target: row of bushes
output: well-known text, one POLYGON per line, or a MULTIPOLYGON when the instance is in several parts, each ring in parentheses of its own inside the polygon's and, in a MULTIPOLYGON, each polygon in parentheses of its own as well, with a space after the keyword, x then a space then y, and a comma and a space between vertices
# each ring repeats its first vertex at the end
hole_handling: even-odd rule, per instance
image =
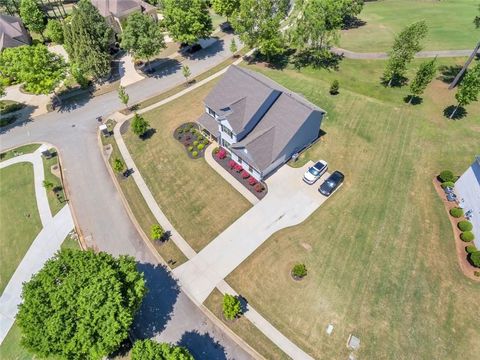
POLYGON ((233 160, 229 160, 228 165, 230 169, 236 171, 237 173, 241 173, 241 177, 246 180, 248 179, 248 181, 249 185, 253 186, 255 191, 258 192, 262 192, 265 188, 264 186, 253 177, 245 170, 243 168, 240 164, 237 163, 233 160))
POLYGON ((453 187, 458 177, 454 175, 452 171, 448 170, 444 170, 439 174, 438 178, 441 183, 441 187, 444 189, 448 187, 453 187))

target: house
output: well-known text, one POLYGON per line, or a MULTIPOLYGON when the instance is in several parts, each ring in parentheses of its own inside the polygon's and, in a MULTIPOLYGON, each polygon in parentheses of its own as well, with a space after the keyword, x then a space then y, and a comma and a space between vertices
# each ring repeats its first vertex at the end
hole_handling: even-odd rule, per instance
POLYGON ((0 14, 0 51, 6 48, 14 47, 31 44, 31 38, 19 17, 12 16, 5 14, 0 14))
POLYGON ((122 29, 122 23, 132 12, 140 12, 151 15, 156 20, 158 20, 156 7, 142 0, 91 0, 92 5, 96 7, 101 15, 105 18, 108 24, 114 29, 115 33, 121 33, 122 29))
POLYGON ((455 183, 455 190, 460 201, 460 205, 464 210, 466 216, 473 225, 473 232, 475 237, 474 241, 477 249, 480 249, 480 155, 478 155, 471 166, 465 171, 455 183))
POLYGON ((232 159, 239 163, 252 176, 258 180, 262 180, 290 159, 295 154, 307 147, 319 137, 321 124, 325 111, 316 106, 297 94, 293 93, 265 76, 247 69, 236 66, 231 66, 215 87, 204 100, 205 112, 197 121, 204 133, 215 140, 230 153, 232 159))

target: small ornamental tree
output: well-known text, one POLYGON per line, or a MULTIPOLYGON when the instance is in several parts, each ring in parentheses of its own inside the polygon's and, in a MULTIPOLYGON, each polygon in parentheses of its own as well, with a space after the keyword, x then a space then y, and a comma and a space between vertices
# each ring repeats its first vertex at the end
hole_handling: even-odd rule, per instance
POLYGON ((240 314, 241 310, 241 305, 239 300, 236 296, 228 294, 225 294, 223 300, 223 311, 224 317, 228 320, 232 320, 234 319, 240 314))
POLYGON ((235 57, 235 54, 238 50, 235 39, 233 37, 230 44, 230 50, 233 56, 234 55, 235 57))
POLYGON ((448 170, 443 170, 439 175, 440 180, 443 182, 455 182, 456 180, 456 178, 452 171, 448 170))
POLYGON ((160 225, 156 224, 154 225, 152 225, 150 235, 152 240, 159 240, 163 237, 164 233, 164 230, 160 225))
POLYGON ((339 84, 338 80, 334 80, 332 83, 329 91, 331 95, 337 95, 339 92, 339 84))
POLYGON ((119 86, 118 91, 118 96, 123 105, 128 106, 129 96, 126 91, 124 87, 123 86, 119 86))
POLYGON ((150 339, 144 340, 137 340, 134 344, 131 353, 131 360, 194 360, 194 358, 189 352, 186 348, 180 346, 176 346, 165 343, 159 343, 155 341, 150 339))
POLYGON ((480 269, 480 251, 476 251, 470 254, 470 259, 472 263, 475 267, 479 267, 480 269))
POLYGON ((307 274, 307 269, 305 265, 306 264, 295 264, 292 270, 292 274, 295 278, 299 278, 300 279, 306 276, 307 274))
POLYGON ((131 128, 134 134, 140 137, 144 135, 147 131, 149 127, 149 123, 140 115, 136 113, 135 114, 131 123, 131 128))
POLYGON ((53 182, 52 182, 48 180, 43 180, 43 183, 42 184, 45 189, 49 191, 53 189, 54 185, 53 182))
POLYGON ((22 334, 21 345, 40 358, 77 359, 89 359, 100 360, 119 348, 122 342, 126 340, 135 315, 146 292, 145 281, 142 274, 137 271, 135 259, 127 256, 116 258, 104 252, 82 251, 71 249, 63 249, 45 263, 42 269, 23 285, 22 300, 16 319, 22 334))
POLYGON ((45 36, 52 41, 58 44, 63 44, 64 40, 64 36, 63 27, 62 23, 58 20, 54 19, 50 19, 47 24, 46 27, 45 32, 45 36))
POLYGON ((125 169, 125 165, 120 158, 115 158, 113 164, 113 169, 117 172, 121 173, 125 169))
POLYGON ((425 90, 428 85, 432 80, 435 75, 436 71, 436 57, 432 60, 427 62, 422 63, 419 68, 414 79, 413 80, 410 85, 410 92, 414 95, 410 95, 409 104, 411 104, 414 97, 420 96, 425 90))
POLYGON ((460 106, 464 107, 472 102, 477 101, 480 93, 480 63, 477 63, 472 70, 468 71, 462 80, 460 84, 457 93, 454 95, 458 103, 450 115, 450 119, 453 118, 456 112, 460 106))
POLYGON ((181 69, 182 69, 182 73, 185 78, 185 79, 188 84, 188 80, 191 75, 191 72, 189 67, 187 66, 189 65, 183 65, 181 69))
POLYGON ((44 39, 43 33, 45 29, 46 25, 46 17, 45 13, 41 9, 39 3, 35 0, 21 0, 19 9, 20 11, 20 16, 28 30, 38 33, 44 39))

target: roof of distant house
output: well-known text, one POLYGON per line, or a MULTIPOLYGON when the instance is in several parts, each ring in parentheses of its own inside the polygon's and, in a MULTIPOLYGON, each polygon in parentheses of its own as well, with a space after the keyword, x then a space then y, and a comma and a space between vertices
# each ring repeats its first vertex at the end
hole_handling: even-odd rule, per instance
POLYGON ((144 11, 148 12, 157 8, 144 1, 140 0, 91 0, 92 4, 98 9, 101 15, 105 17, 112 15, 117 18, 122 18, 135 11, 144 11))
POLYGON ((0 51, 5 48, 25 45, 29 45, 31 41, 30 37, 23 24, 20 18, 4 14, 0 14, 0 51))

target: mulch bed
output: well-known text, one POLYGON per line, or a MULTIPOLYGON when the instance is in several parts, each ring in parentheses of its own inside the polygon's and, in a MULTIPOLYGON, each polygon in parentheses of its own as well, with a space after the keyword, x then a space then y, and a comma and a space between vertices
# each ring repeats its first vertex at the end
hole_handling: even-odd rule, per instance
POLYGON ((435 189, 437 193, 440 197, 443 203, 445 208, 453 230, 456 250, 458 262, 461 269, 464 275, 473 280, 480 281, 480 277, 474 275, 474 272, 480 271, 480 268, 476 268, 467 260, 468 254, 465 249, 467 245, 474 245, 473 242, 465 242, 461 240, 460 236, 461 232, 457 227, 457 223, 462 220, 465 220, 464 217, 456 218, 450 215, 450 209, 454 208, 458 206, 456 202, 450 202, 446 199, 446 195, 444 191, 441 186, 441 184, 436 177, 433 180, 433 184, 435 189))
POLYGON ((238 172, 230 167, 228 163, 231 159, 227 151, 227 155, 224 159, 220 159, 214 154, 213 156, 214 160, 219 164, 226 170, 236 179, 248 190, 255 196, 260 200, 266 196, 268 192, 268 188, 265 182, 257 182, 263 186, 263 190, 261 192, 257 192, 253 186, 249 184, 249 178, 244 179, 242 176, 242 171, 238 172))
POLYGON ((207 138, 202 135, 199 129, 197 124, 191 122, 183 124, 176 129, 173 134, 174 138, 182 144, 183 144, 186 152, 188 156, 192 159, 196 159, 204 157, 205 150, 210 143, 207 138))

